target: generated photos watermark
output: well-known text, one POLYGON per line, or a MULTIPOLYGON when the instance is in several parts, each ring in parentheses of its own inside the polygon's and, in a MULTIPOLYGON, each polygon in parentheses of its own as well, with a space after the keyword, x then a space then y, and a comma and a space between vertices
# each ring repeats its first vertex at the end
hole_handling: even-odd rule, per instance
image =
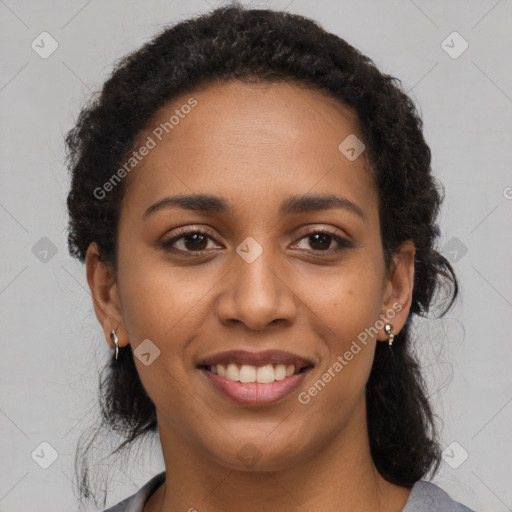
POLYGON ((103 199, 120 183, 122 179, 126 177, 150 152, 153 149, 162 141, 166 134, 169 134, 191 111, 198 103, 194 97, 190 97, 188 101, 179 108, 175 110, 175 114, 171 115, 168 121, 161 123, 153 129, 151 134, 147 136, 145 142, 135 151, 131 155, 117 171, 100 187, 95 188, 93 192, 94 197, 99 200, 103 199))
POLYGON ((369 336, 376 336, 384 327, 386 323, 394 318, 396 314, 403 309, 402 304, 396 302, 386 311, 385 315, 380 315, 380 318, 370 327, 359 333, 356 340, 353 340, 349 349, 345 351, 343 355, 338 355, 336 360, 309 389, 298 394, 298 400, 301 404, 305 405, 310 403, 311 399, 324 389, 327 383, 337 376, 362 349, 361 344, 366 347, 369 336))

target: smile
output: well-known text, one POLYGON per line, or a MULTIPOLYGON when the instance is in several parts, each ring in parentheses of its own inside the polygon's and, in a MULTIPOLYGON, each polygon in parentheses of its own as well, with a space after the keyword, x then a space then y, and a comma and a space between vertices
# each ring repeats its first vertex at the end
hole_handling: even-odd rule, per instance
POLYGON ((275 365, 269 364, 259 367, 245 364, 241 365, 231 363, 227 365, 218 364, 204 367, 205 369, 215 375, 218 375, 232 381, 246 383, 252 383, 256 382, 262 384, 271 383, 275 381, 279 381, 305 370, 308 367, 297 367, 290 365, 279 364, 275 365))
POLYGON ((243 365, 239 368, 234 364, 226 365, 216 365, 209 367, 199 367, 200 372, 204 375, 214 391, 231 402, 240 405, 252 407, 270 405, 282 401, 296 390, 312 369, 312 365, 298 369, 291 365, 287 367, 283 365, 267 365, 260 367, 256 367, 248 365, 243 365), (226 375, 222 376, 219 372, 225 371, 226 375), (267 381, 260 383, 260 379, 267 381), (215 369, 219 373, 214 373, 215 369))

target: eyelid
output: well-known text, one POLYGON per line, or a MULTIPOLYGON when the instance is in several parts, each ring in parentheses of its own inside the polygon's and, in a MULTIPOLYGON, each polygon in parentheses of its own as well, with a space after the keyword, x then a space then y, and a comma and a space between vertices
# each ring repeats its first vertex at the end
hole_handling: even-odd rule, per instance
POLYGON ((316 226, 308 226, 305 230, 307 234, 322 232, 333 235, 333 234, 345 239, 348 242, 352 243, 352 240, 349 234, 345 231, 340 229, 326 224, 321 224, 316 226))
POLYGON ((199 233, 204 233, 209 235, 213 238, 215 238, 214 234, 214 230, 207 225, 202 224, 200 225, 188 225, 180 227, 175 228, 174 235, 170 238, 174 238, 180 234, 199 233))

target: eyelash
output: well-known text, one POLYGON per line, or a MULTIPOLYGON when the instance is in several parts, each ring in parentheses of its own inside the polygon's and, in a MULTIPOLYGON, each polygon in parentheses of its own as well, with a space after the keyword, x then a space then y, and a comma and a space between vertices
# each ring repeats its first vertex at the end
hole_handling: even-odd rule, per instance
MULTIPOLYGON (((327 250, 309 250, 310 253, 323 256, 328 255, 332 255, 340 252, 344 249, 354 248, 354 244, 348 240, 331 231, 317 228, 309 228, 306 234, 300 238, 297 242, 299 242, 315 234, 321 234, 329 236, 337 242, 341 248, 334 250, 331 249, 327 250)), ((189 229, 181 232, 176 236, 161 243, 161 247, 165 250, 170 251, 176 251, 182 253, 192 253, 195 255, 203 255, 209 252, 210 250, 193 251, 189 250, 176 249, 172 247, 176 242, 191 235, 197 234, 206 235, 211 240, 216 241, 212 234, 207 229, 189 229)))

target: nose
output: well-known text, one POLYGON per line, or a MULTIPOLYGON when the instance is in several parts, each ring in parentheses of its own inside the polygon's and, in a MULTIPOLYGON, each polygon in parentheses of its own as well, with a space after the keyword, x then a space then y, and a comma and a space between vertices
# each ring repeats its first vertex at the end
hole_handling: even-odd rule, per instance
POLYGON ((231 326, 238 324, 243 324, 248 328, 254 330, 262 330, 271 324, 292 325, 295 321, 297 310, 296 299, 287 277, 288 273, 284 273, 283 264, 279 265, 270 250, 265 250, 256 260, 249 263, 236 254, 232 267, 222 282, 222 288, 217 301, 217 314, 220 321, 225 324, 231 326))

